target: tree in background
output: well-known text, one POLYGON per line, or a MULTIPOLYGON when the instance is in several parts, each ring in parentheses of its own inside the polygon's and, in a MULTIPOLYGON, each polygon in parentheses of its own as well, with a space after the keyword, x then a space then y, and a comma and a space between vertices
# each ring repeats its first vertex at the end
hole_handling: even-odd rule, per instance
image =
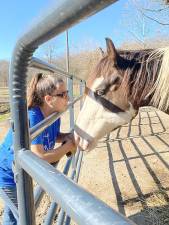
POLYGON ((148 40, 152 39, 156 39, 161 36, 162 37, 169 38, 169 6, 164 5, 164 1, 154 0, 128 0, 126 4, 126 9, 123 16, 123 26, 127 27, 128 31, 126 35, 126 39, 125 43, 130 42, 135 43, 136 47, 141 49, 144 48, 150 48, 148 40))
POLYGON ((9 62, 5 60, 0 60, 0 86, 2 87, 6 86, 4 87, 8 86, 8 82, 9 70, 9 62))
MULTIPOLYGON (((100 55, 100 51, 98 51, 99 47, 99 44, 95 41, 88 39, 89 40, 84 40, 83 43, 77 44, 72 41, 70 44, 70 53, 69 66, 70 74, 77 75, 81 77, 85 77, 85 74, 89 74, 96 63, 97 60, 100 55)), ((61 55, 52 54, 56 52, 57 52, 57 41, 56 44, 51 46, 50 44, 45 46, 46 47, 41 50, 41 55, 44 55, 43 59, 49 61, 57 67, 61 69, 66 71, 66 48, 67 47, 63 48, 63 51, 61 55), (53 55, 52 56, 52 57, 49 56, 53 55)))
POLYGON ((143 7, 138 1, 134 0, 133 1, 135 5, 136 9, 136 10, 140 11, 140 12, 143 16, 149 20, 150 20, 160 25, 165 26, 169 26, 169 21, 168 23, 169 15, 169 6, 167 6, 162 2, 158 0, 150 0, 149 3, 150 4, 149 7, 143 7))
POLYGON ((165 5, 166 4, 169 4, 169 0, 164 0, 165 5))

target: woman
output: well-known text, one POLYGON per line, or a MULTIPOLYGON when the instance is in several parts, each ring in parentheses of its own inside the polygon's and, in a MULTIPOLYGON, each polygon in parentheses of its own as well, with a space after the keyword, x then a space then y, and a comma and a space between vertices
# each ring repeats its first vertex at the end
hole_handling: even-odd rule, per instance
MULTIPOLYGON (((29 123, 30 127, 32 127, 50 115, 55 112, 61 112, 65 110, 67 106, 68 102, 68 93, 66 89, 66 85, 62 79, 57 79, 52 76, 44 76, 40 73, 33 77, 30 83, 30 87, 28 89, 28 109, 29 123)), ((31 146, 31 151, 43 159, 50 163, 57 162, 63 156, 69 152, 74 153, 76 148, 72 137, 70 133, 61 133, 60 130, 60 118, 47 128, 38 136, 32 141, 31 146), (55 142, 66 143, 59 147, 55 148, 55 142)), ((0 189, 1 187, 17 207, 16 190, 16 185, 14 179, 14 175, 12 169, 13 156, 12 137, 12 133, 11 129, 10 129, 4 141, 0 146, 0 189)), ((6 204, 4 211, 3 221, 3 225, 13 225, 17 224, 16 220, 10 208, 6 204)))

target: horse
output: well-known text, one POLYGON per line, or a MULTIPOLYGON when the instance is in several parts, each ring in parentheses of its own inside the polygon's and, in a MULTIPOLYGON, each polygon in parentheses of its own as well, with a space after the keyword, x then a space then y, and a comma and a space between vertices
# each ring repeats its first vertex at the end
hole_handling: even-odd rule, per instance
POLYGON ((137 114, 140 106, 153 106, 168 114, 169 112, 169 47, 156 49, 136 50, 116 50, 116 49, 111 39, 106 38, 107 51, 103 55, 96 66, 93 72, 88 78, 86 84, 84 103, 76 121, 74 134, 76 143, 82 150, 90 150, 96 147, 98 140, 117 128, 131 121, 137 114))

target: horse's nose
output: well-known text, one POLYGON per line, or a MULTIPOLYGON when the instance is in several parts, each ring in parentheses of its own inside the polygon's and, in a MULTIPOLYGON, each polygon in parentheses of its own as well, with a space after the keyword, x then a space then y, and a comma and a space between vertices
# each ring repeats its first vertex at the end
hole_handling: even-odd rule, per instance
POLYGON ((75 132, 74 133, 75 142, 78 147, 80 147, 80 149, 84 150, 84 151, 88 149, 89 143, 89 142, 81 137, 75 132))

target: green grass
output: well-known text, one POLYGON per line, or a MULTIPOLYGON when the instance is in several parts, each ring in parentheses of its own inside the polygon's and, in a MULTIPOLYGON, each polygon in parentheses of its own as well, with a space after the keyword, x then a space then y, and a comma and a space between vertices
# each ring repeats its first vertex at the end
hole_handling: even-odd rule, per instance
POLYGON ((0 115, 0 122, 1 122, 10 118, 10 113, 8 113, 0 115))

